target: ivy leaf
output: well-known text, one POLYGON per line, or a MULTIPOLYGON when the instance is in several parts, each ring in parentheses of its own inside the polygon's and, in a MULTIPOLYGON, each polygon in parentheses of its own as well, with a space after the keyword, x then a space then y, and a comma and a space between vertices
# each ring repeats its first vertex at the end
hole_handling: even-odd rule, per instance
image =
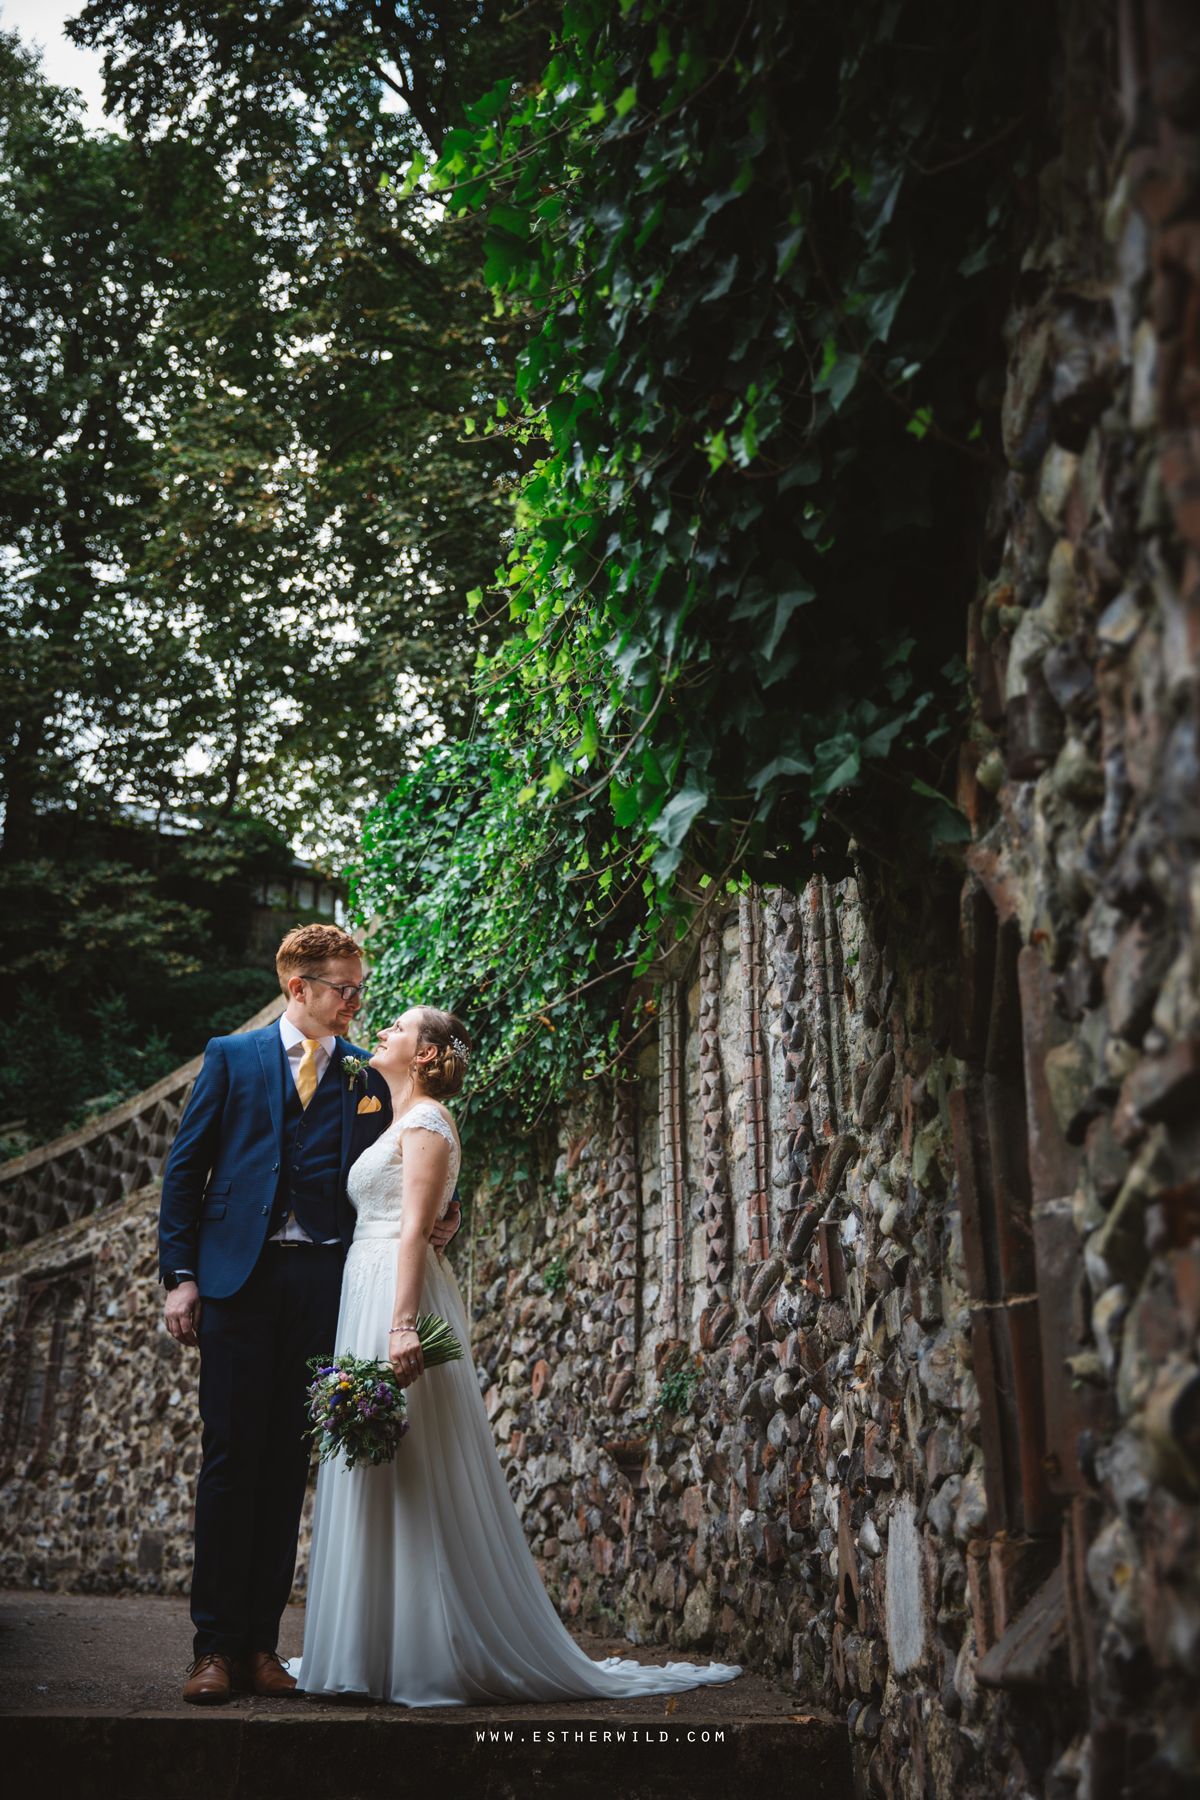
POLYGON ((982 272, 994 264, 1003 260, 1006 253, 1006 248, 1000 236, 996 235, 987 238, 974 250, 964 257, 958 266, 958 273, 964 277, 969 278, 982 272))
POLYGON ((767 786, 782 777, 811 774, 813 770, 813 760, 802 752, 792 752, 777 756, 750 778, 750 785, 757 799, 767 786))
POLYGON ((633 825, 638 818, 640 810, 636 788, 613 781, 610 785, 610 803, 616 825, 623 828, 633 825))
POLYGON ((814 798, 823 798, 840 788, 850 785, 858 776, 861 766, 861 745, 858 736, 851 732, 841 732, 816 746, 811 791, 814 798))
POLYGON ((669 35, 665 26, 659 22, 656 48, 651 54, 649 61, 651 72, 656 79, 660 79, 673 64, 675 59, 671 50, 669 35))
POLYGON ((832 339, 827 341, 824 366, 813 384, 813 393, 828 392, 835 414, 839 411, 856 384, 861 366, 861 359, 857 353, 840 353, 832 339))
POLYGON ((694 820, 707 804, 709 796, 706 790, 694 786, 690 782, 669 801, 650 828, 652 833, 663 840, 669 849, 677 849, 682 845, 694 820))
POLYGON ((816 589, 791 569, 791 584, 776 596, 773 621, 766 637, 757 647, 768 660, 773 657, 781 637, 796 610, 811 603, 816 597, 816 589))
POLYGON ((820 479, 822 464, 819 452, 814 449, 805 453, 789 468, 782 473, 777 483, 777 491, 780 495, 795 486, 811 486, 820 479))
POLYGON ((736 252, 719 264, 717 277, 705 293, 701 295, 702 302, 711 303, 723 297, 730 289, 736 276, 739 262, 738 254, 736 252))
POLYGON ((777 264, 775 277, 780 278, 787 273, 795 259, 804 236, 805 227, 801 225, 795 227, 783 235, 776 245, 777 264))
POLYGON ((911 783, 912 793, 921 797, 917 805, 910 804, 909 813, 924 847, 931 850, 939 845, 970 841, 972 836, 969 822, 953 802, 946 796, 919 779, 914 778, 911 783))
MULTIPOLYGON (((722 467, 730 462, 731 454, 726 440, 724 428, 710 435, 704 446, 711 472, 715 473, 722 467)), ((654 529, 659 530, 666 527, 659 527, 658 520, 670 518, 665 511, 656 515, 654 529)))

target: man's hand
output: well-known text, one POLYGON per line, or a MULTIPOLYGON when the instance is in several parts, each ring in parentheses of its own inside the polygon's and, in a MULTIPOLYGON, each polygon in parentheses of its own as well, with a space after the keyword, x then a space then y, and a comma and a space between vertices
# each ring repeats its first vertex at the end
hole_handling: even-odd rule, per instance
POLYGON ((452 1201, 444 1217, 436 1221, 430 1235, 430 1244, 440 1254, 458 1230, 461 1223, 461 1207, 457 1201, 452 1201))
POLYGON ((196 1347, 198 1343, 196 1332, 201 1317, 201 1302, 197 1283, 193 1280, 183 1280, 167 1295, 164 1317, 166 1329, 174 1339, 185 1346, 196 1347))

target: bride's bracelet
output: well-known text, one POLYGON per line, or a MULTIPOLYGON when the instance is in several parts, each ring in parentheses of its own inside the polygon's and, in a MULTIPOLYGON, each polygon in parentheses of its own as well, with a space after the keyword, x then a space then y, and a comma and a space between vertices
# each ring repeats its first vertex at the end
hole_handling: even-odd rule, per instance
POLYGON ((394 1335, 405 1332, 411 1332, 415 1333, 419 1336, 416 1325, 403 1325, 391 1328, 389 1335, 394 1335))

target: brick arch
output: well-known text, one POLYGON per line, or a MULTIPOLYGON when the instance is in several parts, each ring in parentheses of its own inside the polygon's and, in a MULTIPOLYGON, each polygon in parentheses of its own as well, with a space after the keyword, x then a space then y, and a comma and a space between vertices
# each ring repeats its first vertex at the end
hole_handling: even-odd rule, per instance
POLYGON ((0 1428, 0 1483, 9 1478, 22 1458, 24 1427, 31 1393, 40 1377, 41 1388, 24 1477, 35 1480, 45 1472, 51 1452, 55 1452, 61 1472, 72 1472, 84 1394, 84 1376, 90 1332, 90 1305, 93 1282, 93 1261, 88 1261, 53 1273, 28 1276, 22 1285, 23 1304, 14 1339, 10 1376, 0 1428), (64 1427, 59 1399, 66 1375, 73 1376, 70 1403, 64 1427), (68 1331, 78 1321, 81 1338, 72 1364, 68 1363, 68 1331), (48 1323, 50 1331, 40 1354, 39 1341, 48 1323))

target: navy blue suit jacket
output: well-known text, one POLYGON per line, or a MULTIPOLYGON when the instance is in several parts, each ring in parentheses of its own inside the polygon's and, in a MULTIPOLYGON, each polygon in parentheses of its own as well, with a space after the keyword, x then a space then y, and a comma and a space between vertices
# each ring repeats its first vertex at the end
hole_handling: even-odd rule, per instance
MULTIPOLYGON (((210 1040, 164 1173, 159 1222, 159 1273, 194 1270, 202 1297, 224 1298, 235 1294, 247 1280, 263 1248, 279 1180, 289 1075, 277 1021, 258 1030, 210 1040)), ((385 1080, 370 1068, 352 1084, 340 1070, 340 1058, 347 1054, 365 1058, 369 1053, 338 1037, 332 1061, 321 1080, 339 1082, 342 1092, 342 1157, 336 1196, 337 1229, 344 1247, 350 1246, 356 1216, 346 1194, 346 1178, 353 1161, 393 1122, 390 1096, 385 1080), (360 1114, 358 1105, 369 1096, 380 1099, 380 1109, 360 1114)))

